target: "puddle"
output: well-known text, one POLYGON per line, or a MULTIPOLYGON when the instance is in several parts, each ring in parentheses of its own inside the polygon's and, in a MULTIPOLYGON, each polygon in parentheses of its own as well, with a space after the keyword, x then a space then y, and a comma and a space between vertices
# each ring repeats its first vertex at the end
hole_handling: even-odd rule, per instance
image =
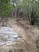
POLYGON ((18 34, 12 31, 14 30, 10 27, 2 27, 0 30, 0 45, 11 44, 12 44, 12 42, 18 39, 18 34))

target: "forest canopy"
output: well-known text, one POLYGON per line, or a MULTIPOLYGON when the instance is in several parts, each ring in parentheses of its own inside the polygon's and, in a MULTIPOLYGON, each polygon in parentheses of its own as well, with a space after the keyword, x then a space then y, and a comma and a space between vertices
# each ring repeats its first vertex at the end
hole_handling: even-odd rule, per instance
POLYGON ((10 0, 0 0, 0 16, 7 16, 13 8, 12 4, 8 1, 10 0))
POLYGON ((12 11, 12 17, 14 17, 13 15, 15 14, 15 16, 16 18, 22 18, 25 17, 26 19, 28 19, 31 25, 34 25, 37 22, 39 21, 38 19, 39 19, 39 0, 0 0, 0 15, 2 17, 2 16, 7 16, 12 11), (15 7, 14 7, 15 6, 15 7), (13 10, 13 11, 12 11, 13 10))

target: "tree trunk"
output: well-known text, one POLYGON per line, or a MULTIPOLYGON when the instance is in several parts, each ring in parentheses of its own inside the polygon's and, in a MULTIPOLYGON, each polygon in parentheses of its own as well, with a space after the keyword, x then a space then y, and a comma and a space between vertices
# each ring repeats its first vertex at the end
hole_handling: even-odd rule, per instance
POLYGON ((30 25, 34 25, 34 21, 32 21, 31 20, 30 25))
POLYGON ((12 19, 13 17, 13 10, 12 12, 12 19))
POLYGON ((34 21, 35 23, 34 19, 34 15, 33 10, 31 14, 31 19, 30 24, 33 25, 34 25, 34 21))

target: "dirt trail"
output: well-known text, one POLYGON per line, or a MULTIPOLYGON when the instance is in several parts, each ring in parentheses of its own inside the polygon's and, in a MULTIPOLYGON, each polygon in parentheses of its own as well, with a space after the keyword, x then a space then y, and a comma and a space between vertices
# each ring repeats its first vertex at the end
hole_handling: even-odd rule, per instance
POLYGON ((36 44, 34 40, 35 35, 34 34, 32 31, 34 28, 33 26, 29 25, 29 21, 28 23, 25 19, 21 18, 22 19, 18 18, 20 19, 15 19, 13 22, 13 19, 8 21, 10 22, 6 25, 12 27, 17 34, 18 32, 19 38, 22 38, 16 41, 18 43, 13 45, 8 46, 5 45, 5 46, 4 45, 5 49, 2 50, 10 49, 9 50, 9 52, 11 48, 12 52, 33 52, 37 52, 37 49, 36 44), (10 47, 12 46, 12 48, 10 47), (7 47, 9 48, 5 48, 7 47), (14 48, 14 51, 13 50, 14 48))
POLYGON ((21 21, 17 19, 16 21, 18 22, 16 23, 17 25, 18 26, 22 28, 25 34, 26 40, 27 41, 30 43, 34 44, 33 40, 34 41, 32 38, 33 38, 33 33, 32 32, 29 24, 24 24, 20 22, 21 21))
POLYGON ((33 35, 31 26, 30 25, 25 23, 26 24, 24 24, 20 22, 24 20, 22 19, 16 19, 16 22, 15 23, 11 22, 10 24, 12 28, 13 26, 14 31, 18 33, 19 35, 19 37, 21 37, 23 41, 24 43, 25 41, 25 47, 27 50, 27 52, 36 52, 37 50, 36 51, 37 47, 36 49, 36 44, 33 38, 34 35, 33 35))

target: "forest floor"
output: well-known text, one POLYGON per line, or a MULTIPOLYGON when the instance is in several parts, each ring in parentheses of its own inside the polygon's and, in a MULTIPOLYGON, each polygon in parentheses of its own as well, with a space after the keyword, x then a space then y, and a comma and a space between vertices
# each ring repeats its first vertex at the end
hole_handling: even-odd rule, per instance
POLYGON ((22 18, 19 18, 15 19, 9 19, 7 24, 6 22, 6 26, 12 27, 17 34, 18 34, 20 39, 14 42, 18 42, 14 45, 12 44, 13 45, 6 46, 6 45, 1 47, 0 49, 3 51, 6 52, 39 52, 39 43, 37 43, 37 39, 39 38, 38 35, 39 37, 39 28, 36 26, 34 26, 30 25, 28 21, 22 18), (5 48, 4 49, 4 47, 5 47, 5 48), (1 48, 2 48, 3 49, 1 49, 1 48), (7 50, 8 48, 8 51, 7 50))

